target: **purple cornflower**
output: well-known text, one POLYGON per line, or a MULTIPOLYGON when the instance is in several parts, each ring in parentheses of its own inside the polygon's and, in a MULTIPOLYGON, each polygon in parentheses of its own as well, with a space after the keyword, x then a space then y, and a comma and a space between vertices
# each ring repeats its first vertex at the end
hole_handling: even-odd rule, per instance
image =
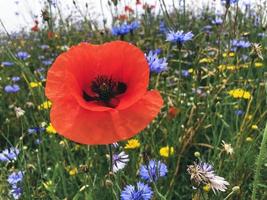
POLYGON ((31 134, 29 135, 34 134, 41 133, 45 131, 45 128, 43 127, 32 127, 34 128, 29 128, 28 130, 28 134, 31 134))
POLYGON ((43 65, 47 66, 52 64, 53 62, 53 60, 51 59, 46 59, 48 60, 43 60, 42 63, 43 65))
POLYGON ((190 175, 191 177, 191 181, 195 182, 194 183, 194 185, 199 186, 202 184, 207 185, 205 184, 210 184, 210 186, 214 192, 214 193, 217 191, 226 191, 227 187, 229 184, 224 178, 216 175, 212 165, 211 165, 207 163, 201 162, 199 163, 194 163, 193 165, 189 165, 187 169, 187 171, 190 175))
POLYGON ((130 32, 130 28, 128 24, 126 23, 123 24, 118 26, 116 26, 112 27, 112 35, 117 36, 122 36, 128 34, 130 32))
POLYGON ((125 186, 122 192, 121 193, 121 200, 149 200, 151 199, 153 195, 153 191, 152 190, 148 185, 141 182, 138 182, 137 184, 137 188, 134 187, 136 186, 130 185, 125 186))
POLYGON ((167 167, 165 164, 160 161, 150 160, 148 165, 143 165, 140 167, 139 174, 141 177, 141 178, 150 182, 154 182, 158 180, 159 177, 163 177, 166 176, 167 172, 168 172, 167 167))
POLYGON ((158 52, 156 52, 150 51, 146 57, 148 64, 149 64, 150 72, 160 73, 167 70, 167 66, 169 64, 165 61, 168 59, 164 58, 158 58, 158 52))
POLYGON ((4 61, 0 64, 5 67, 9 67, 14 65, 14 63, 9 61, 4 61))
POLYGON ((129 157, 123 150, 121 153, 117 154, 113 154, 112 162, 113 166, 112 167, 112 171, 115 173, 124 168, 129 161, 129 157))
POLYGON ((182 70, 181 73, 183 77, 189 77, 190 75, 189 71, 187 70, 182 70))
POLYGON ((17 159, 17 157, 20 151, 18 151, 20 150, 14 147, 11 147, 11 148, 3 150, 4 151, 0 152, 0 161, 5 162, 10 162, 17 159))
POLYGON ((178 32, 171 31, 167 33, 166 38, 167 36, 166 41, 167 41, 181 45, 190 40, 192 40, 192 39, 194 35, 192 32, 190 32, 184 33, 183 29, 182 31, 176 31, 178 32))
POLYGON ((14 82, 16 82, 20 80, 20 77, 16 76, 15 76, 10 79, 14 82))
POLYGON ((202 30, 204 31, 202 32, 210 33, 212 29, 212 26, 208 25, 207 25, 205 26, 204 26, 202 30))
POLYGON ((231 43, 233 47, 240 48, 246 48, 250 47, 251 43, 249 41, 241 40, 235 40, 237 39, 233 40, 232 39, 231 43))
POLYGON ((46 50, 44 49, 49 49, 51 47, 49 45, 45 44, 41 45, 40 44, 40 48, 46 50))
POLYGON ((220 17, 216 17, 214 20, 213 19, 211 23, 214 25, 220 25, 224 22, 223 21, 220 17))
POLYGON ((244 114, 244 111, 242 110, 235 110, 235 114, 238 116, 240 116, 244 114))
POLYGON ((17 199, 15 200, 19 199, 22 194, 22 188, 15 185, 13 186, 12 187, 12 188, 10 192, 10 193, 14 199, 17 199))
POLYGON ((17 185, 17 183, 21 182, 23 178, 23 172, 21 171, 17 171, 19 172, 14 172, 9 175, 7 180, 8 182, 11 186, 16 185, 17 185))
POLYGON ((31 56, 26 52, 22 51, 21 51, 17 53, 17 57, 22 60, 25 60, 31 56))
POLYGON ((20 89, 20 87, 16 84, 12 84, 14 85, 9 85, 5 86, 4 90, 6 91, 4 92, 11 93, 15 93, 19 91, 20 89))

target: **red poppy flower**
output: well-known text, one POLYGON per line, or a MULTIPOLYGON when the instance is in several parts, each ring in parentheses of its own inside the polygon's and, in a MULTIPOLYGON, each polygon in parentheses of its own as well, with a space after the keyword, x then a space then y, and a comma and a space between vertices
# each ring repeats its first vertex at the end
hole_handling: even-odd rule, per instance
POLYGON ((116 41, 100 45, 94 45, 86 43, 82 43, 73 47, 68 51, 60 55, 49 70, 46 85, 46 95, 52 102, 52 107, 50 115, 52 125, 56 129, 58 133, 69 139, 79 143, 88 144, 108 144, 130 138, 145 128, 157 115, 163 103, 162 99, 158 91, 147 91, 149 80, 149 68, 143 52, 132 44, 121 41, 116 41))

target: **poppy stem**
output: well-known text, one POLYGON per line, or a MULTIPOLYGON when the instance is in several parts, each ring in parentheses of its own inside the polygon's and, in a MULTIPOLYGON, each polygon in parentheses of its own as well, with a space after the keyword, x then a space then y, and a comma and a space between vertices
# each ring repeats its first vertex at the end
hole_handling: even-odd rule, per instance
POLYGON ((112 165, 113 167, 113 159, 112 146, 110 143, 108 146, 109 151, 110 163, 110 172, 114 172, 113 171, 112 169, 113 169, 112 165))

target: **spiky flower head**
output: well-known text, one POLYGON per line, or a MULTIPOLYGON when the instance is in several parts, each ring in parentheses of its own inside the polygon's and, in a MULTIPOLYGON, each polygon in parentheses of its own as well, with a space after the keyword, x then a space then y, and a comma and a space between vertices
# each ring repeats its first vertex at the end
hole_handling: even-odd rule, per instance
POLYGON ((210 184, 210 186, 214 193, 217 191, 226 191, 227 187, 229 184, 224 178, 216 175, 213 169, 212 165, 202 162, 198 163, 194 162, 194 164, 188 166, 187 170, 191 177, 192 178, 190 178, 194 185, 194 186, 199 187, 202 185, 205 185, 210 184))

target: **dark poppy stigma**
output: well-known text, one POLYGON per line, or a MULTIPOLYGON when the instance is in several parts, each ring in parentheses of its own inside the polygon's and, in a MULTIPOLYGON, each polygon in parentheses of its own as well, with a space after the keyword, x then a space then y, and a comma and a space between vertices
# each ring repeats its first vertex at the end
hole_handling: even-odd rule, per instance
POLYGON ((95 96, 91 96, 87 94, 87 93, 83 91, 83 98, 87 101, 99 101, 103 102, 106 106, 111 107, 116 107, 116 105, 114 105, 114 102, 118 102, 114 99, 116 99, 116 96, 121 94, 125 93, 127 89, 127 85, 125 83, 118 81, 113 80, 111 77, 106 76, 102 75, 104 76, 97 76, 91 83, 91 89, 95 94, 95 96))

